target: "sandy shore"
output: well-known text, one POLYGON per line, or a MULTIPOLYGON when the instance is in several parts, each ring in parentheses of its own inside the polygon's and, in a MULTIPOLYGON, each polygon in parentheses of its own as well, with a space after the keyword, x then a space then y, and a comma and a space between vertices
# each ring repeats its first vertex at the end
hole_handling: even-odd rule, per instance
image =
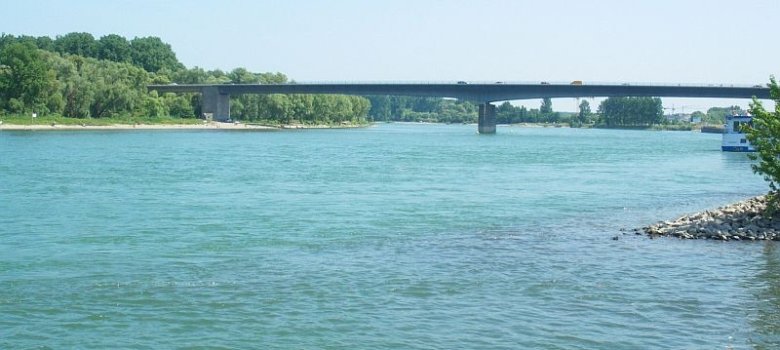
POLYGON ((164 124, 120 124, 100 126, 78 125, 61 125, 57 124, 49 125, 30 125, 0 124, 0 131, 4 130, 13 131, 43 131, 66 130, 270 130, 293 129, 314 129, 337 128, 347 128, 364 127, 364 125, 347 125, 339 126, 317 125, 284 125, 277 127, 260 125, 237 123, 230 123, 211 122, 199 124, 172 124, 168 125, 164 124))

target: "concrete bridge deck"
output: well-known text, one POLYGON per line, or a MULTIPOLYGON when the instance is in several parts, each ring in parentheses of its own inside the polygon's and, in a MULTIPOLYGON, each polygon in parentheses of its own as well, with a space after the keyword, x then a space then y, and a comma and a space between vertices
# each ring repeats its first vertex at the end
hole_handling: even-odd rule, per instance
POLYGON ((190 84, 150 85, 147 89, 165 93, 202 93, 202 109, 204 113, 211 113, 216 120, 225 120, 230 119, 229 96, 239 94, 338 94, 368 96, 373 95, 386 95, 452 98, 471 101, 480 104, 479 133, 495 133, 495 108, 490 102, 510 100, 546 98, 607 97, 630 96, 708 98, 753 98, 766 99, 770 98, 768 87, 758 85, 754 86, 743 86, 727 84, 707 85, 609 84, 556 83, 474 83, 459 82, 455 83, 299 83, 277 84, 190 84))

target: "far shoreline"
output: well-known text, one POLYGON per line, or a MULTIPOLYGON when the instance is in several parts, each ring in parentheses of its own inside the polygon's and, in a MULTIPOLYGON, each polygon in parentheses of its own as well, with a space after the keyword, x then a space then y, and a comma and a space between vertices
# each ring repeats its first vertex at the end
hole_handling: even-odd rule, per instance
POLYGON ((35 124, 29 125, 0 123, 0 131, 95 131, 118 130, 245 130, 268 131, 299 129, 341 129, 362 128, 371 126, 371 123, 365 124, 321 125, 289 124, 285 124, 274 126, 255 124, 235 123, 213 122, 205 122, 201 124, 142 124, 144 123, 129 124, 93 125, 47 124, 35 124))

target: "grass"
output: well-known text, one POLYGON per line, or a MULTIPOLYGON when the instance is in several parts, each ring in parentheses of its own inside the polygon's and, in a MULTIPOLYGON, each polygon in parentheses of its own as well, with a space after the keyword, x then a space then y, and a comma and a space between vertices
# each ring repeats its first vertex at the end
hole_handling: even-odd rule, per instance
POLYGON ((263 120, 246 121, 238 120, 241 122, 248 125, 256 125, 274 127, 281 127, 287 125, 317 126, 327 126, 331 127, 348 126, 364 126, 369 125, 372 123, 366 120, 356 121, 347 121, 343 122, 327 121, 306 121, 292 120, 288 123, 285 123, 278 120, 273 120, 261 119, 263 120))
POLYGON ((124 125, 143 124, 161 125, 184 124, 201 124, 203 120, 194 118, 160 117, 130 117, 96 118, 72 118, 55 115, 38 116, 37 118, 33 118, 29 115, 0 115, 0 121, 5 124, 24 125, 49 125, 53 124, 60 125, 74 125, 97 126, 124 125))
POLYGON ((622 126, 608 126, 601 124, 597 124, 592 126, 593 128, 608 129, 635 130, 643 130, 666 131, 690 131, 694 129, 691 125, 663 124, 648 125, 632 126, 628 125, 622 126))

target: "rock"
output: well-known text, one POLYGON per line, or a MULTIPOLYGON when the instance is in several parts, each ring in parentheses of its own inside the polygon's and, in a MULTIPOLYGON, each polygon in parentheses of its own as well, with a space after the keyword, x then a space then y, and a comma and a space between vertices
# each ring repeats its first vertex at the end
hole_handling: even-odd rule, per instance
MULTIPOLYGON (((684 239, 707 238, 723 240, 748 240, 763 239, 780 240, 780 215, 777 220, 763 215, 763 211, 766 207, 765 202, 765 197, 760 196, 719 208, 715 210, 709 210, 682 216, 674 220, 660 221, 652 225, 632 230, 637 234, 646 234, 653 238, 661 235, 678 237, 684 239)), ((625 228, 620 231, 625 232, 625 228)))

